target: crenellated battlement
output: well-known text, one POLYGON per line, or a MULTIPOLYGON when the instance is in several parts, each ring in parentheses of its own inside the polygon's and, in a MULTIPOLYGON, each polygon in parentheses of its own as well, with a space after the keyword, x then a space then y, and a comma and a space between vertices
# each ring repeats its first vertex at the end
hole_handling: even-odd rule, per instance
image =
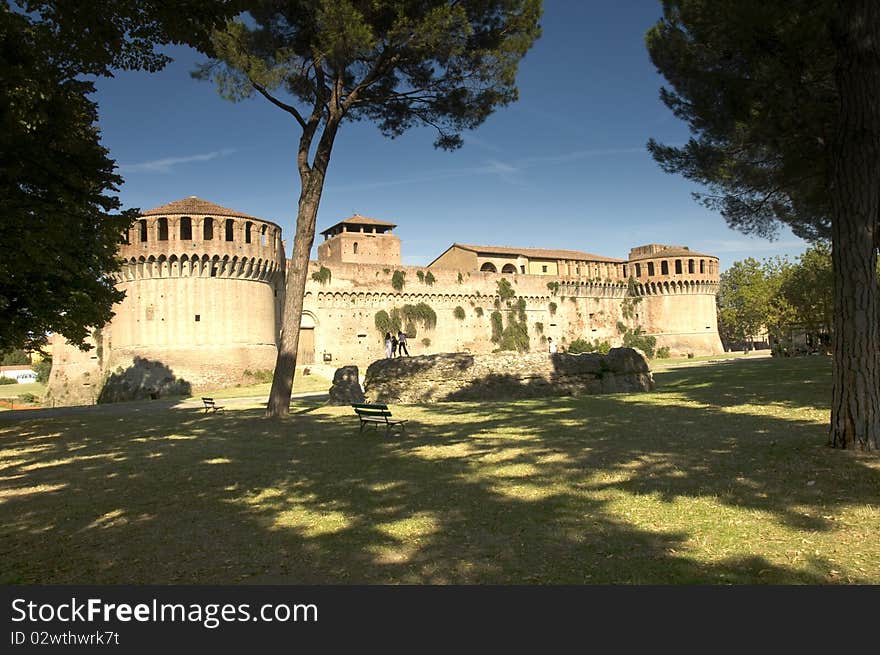
POLYGON ((641 283, 636 281, 632 286, 632 294, 638 296, 671 295, 682 295, 691 294, 696 295, 717 294, 720 282, 709 280, 695 280, 691 279, 681 280, 666 280, 641 283))
POLYGON ((120 269, 115 275, 116 282, 123 282, 161 278, 184 278, 191 277, 236 279, 260 281, 273 284, 282 277, 282 269, 278 262, 274 260, 236 255, 230 255, 188 254, 166 254, 133 257, 124 261, 120 269))
POLYGON ((219 258, 273 261, 277 267, 283 266, 285 259, 281 228, 277 224, 208 202, 194 197, 170 203, 144 212, 126 232, 118 254, 125 261, 164 257, 169 260, 175 255, 180 261, 185 254, 190 261, 197 252, 201 260, 206 253, 209 259, 219 258))

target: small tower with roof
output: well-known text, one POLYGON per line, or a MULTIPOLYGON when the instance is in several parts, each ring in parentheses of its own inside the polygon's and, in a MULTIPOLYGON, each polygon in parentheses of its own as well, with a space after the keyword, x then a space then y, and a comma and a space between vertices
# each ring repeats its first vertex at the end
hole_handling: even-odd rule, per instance
POLYGON ((321 232, 325 240, 318 247, 318 262, 323 263, 382 264, 400 265, 400 239, 391 232, 396 224, 356 214, 321 232))

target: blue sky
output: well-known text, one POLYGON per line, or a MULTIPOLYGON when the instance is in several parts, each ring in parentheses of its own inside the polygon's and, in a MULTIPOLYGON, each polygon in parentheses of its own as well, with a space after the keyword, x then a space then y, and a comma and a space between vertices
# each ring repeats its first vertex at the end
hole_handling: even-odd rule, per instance
MULTIPOLYGON (((644 149, 649 137, 671 145, 685 143, 689 132, 658 100, 662 80, 650 62, 644 44, 644 33, 661 15, 659 0, 619 0, 611 3, 545 0, 543 35, 521 64, 519 76, 520 101, 496 112, 478 130, 465 135, 465 147, 452 153, 433 149, 434 131, 420 128, 391 141, 369 123, 346 123, 337 137, 318 218, 318 232, 355 213, 397 223, 404 264, 426 265, 453 243, 572 249, 625 259, 631 247, 652 243, 683 245, 721 258, 722 270, 744 257, 798 256, 808 245, 785 230, 773 242, 744 235, 728 228, 721 217, 697 204, 689 195, 699 187, 682 178, 663 173, 644 149)), ((169 49, 175 61, 158 74, 124 72, 97 82, 102 140, 126 181, 119 193, 124 206, 146 209, 193 195, 281 224, 290 254, 300 185, 295 162, 299 127, 290 116, 258 97, 235 104, 221 99, 212 84, 191 79, 189 73, 202 58, 188 49, 169 49)))

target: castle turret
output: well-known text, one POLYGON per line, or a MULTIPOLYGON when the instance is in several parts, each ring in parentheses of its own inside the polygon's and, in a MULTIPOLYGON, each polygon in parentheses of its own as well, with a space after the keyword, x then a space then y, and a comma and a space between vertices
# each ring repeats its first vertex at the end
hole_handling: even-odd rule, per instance
POLYGON ((244 370, 273 370, 277 354, 276 345, 283 292, 285 255, 279 225, 192 196, 144 212, 126 234, 118 253, 124 264, 116 274, 117 287, 126 293, 125 299, 114 307, 115 317, 96 336, 96 348, 85 361, 68 346, 61 345, 66 354, 57 355, 49 387, 56 398, 63 403, 65 383, 72 402, 84 401, 74 390, 79 385, 89 386, 94 400, 107 395, 96 387, 96 373, 131 389, 133 397, 144 395, 145 387, 160 388, 169 381, 185 380, 192 390, 221 384, 241 382, 244 370), (99 367, 100 371, 81 369, 84 363, 99 367), (126 376, 131 379, 118 380, 113 376, 126 376), (87 384, 80 380, 86 372, 87 384))
POLYGON ((688 247, 669 245, 651 244, 631 249, 627 266, 628 272, 634 282, 631 292, 642 299, 638 312, 638 322, 648 334, 656 335, 658 347, 668 347, 673 355, 691 352, 703 354, 717 354, 724 351, 718 333, 716 299, 720 279, 718 258, 692 251, 688 247))
POLYGON ((356 214, 321 232, 326 240, 318 246, 318 262, 325 263, 381 264, 392 265, 400 264, 400 239, 391 233, 396 224, 362 216, 356 214))

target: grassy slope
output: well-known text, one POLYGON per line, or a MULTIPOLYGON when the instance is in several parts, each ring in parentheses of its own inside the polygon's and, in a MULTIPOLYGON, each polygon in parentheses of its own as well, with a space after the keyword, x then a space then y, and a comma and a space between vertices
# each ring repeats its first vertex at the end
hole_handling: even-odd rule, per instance
POLYGON ((646 394, 484 403, 440 403, 422 407, 394 407, 395 414, 410 419, 409 435, 359 434, 351 409, 300 402, 288 421, 267 421, 255 407, 206 416, 199 410, 158 411, 149 405, 87 410, 57 419, 0 420, 0 583, 654 583, 880 583, 880 460, 825 448, 830 366, 825 357, 737 362, 657 373, 658 391, 646 394))

